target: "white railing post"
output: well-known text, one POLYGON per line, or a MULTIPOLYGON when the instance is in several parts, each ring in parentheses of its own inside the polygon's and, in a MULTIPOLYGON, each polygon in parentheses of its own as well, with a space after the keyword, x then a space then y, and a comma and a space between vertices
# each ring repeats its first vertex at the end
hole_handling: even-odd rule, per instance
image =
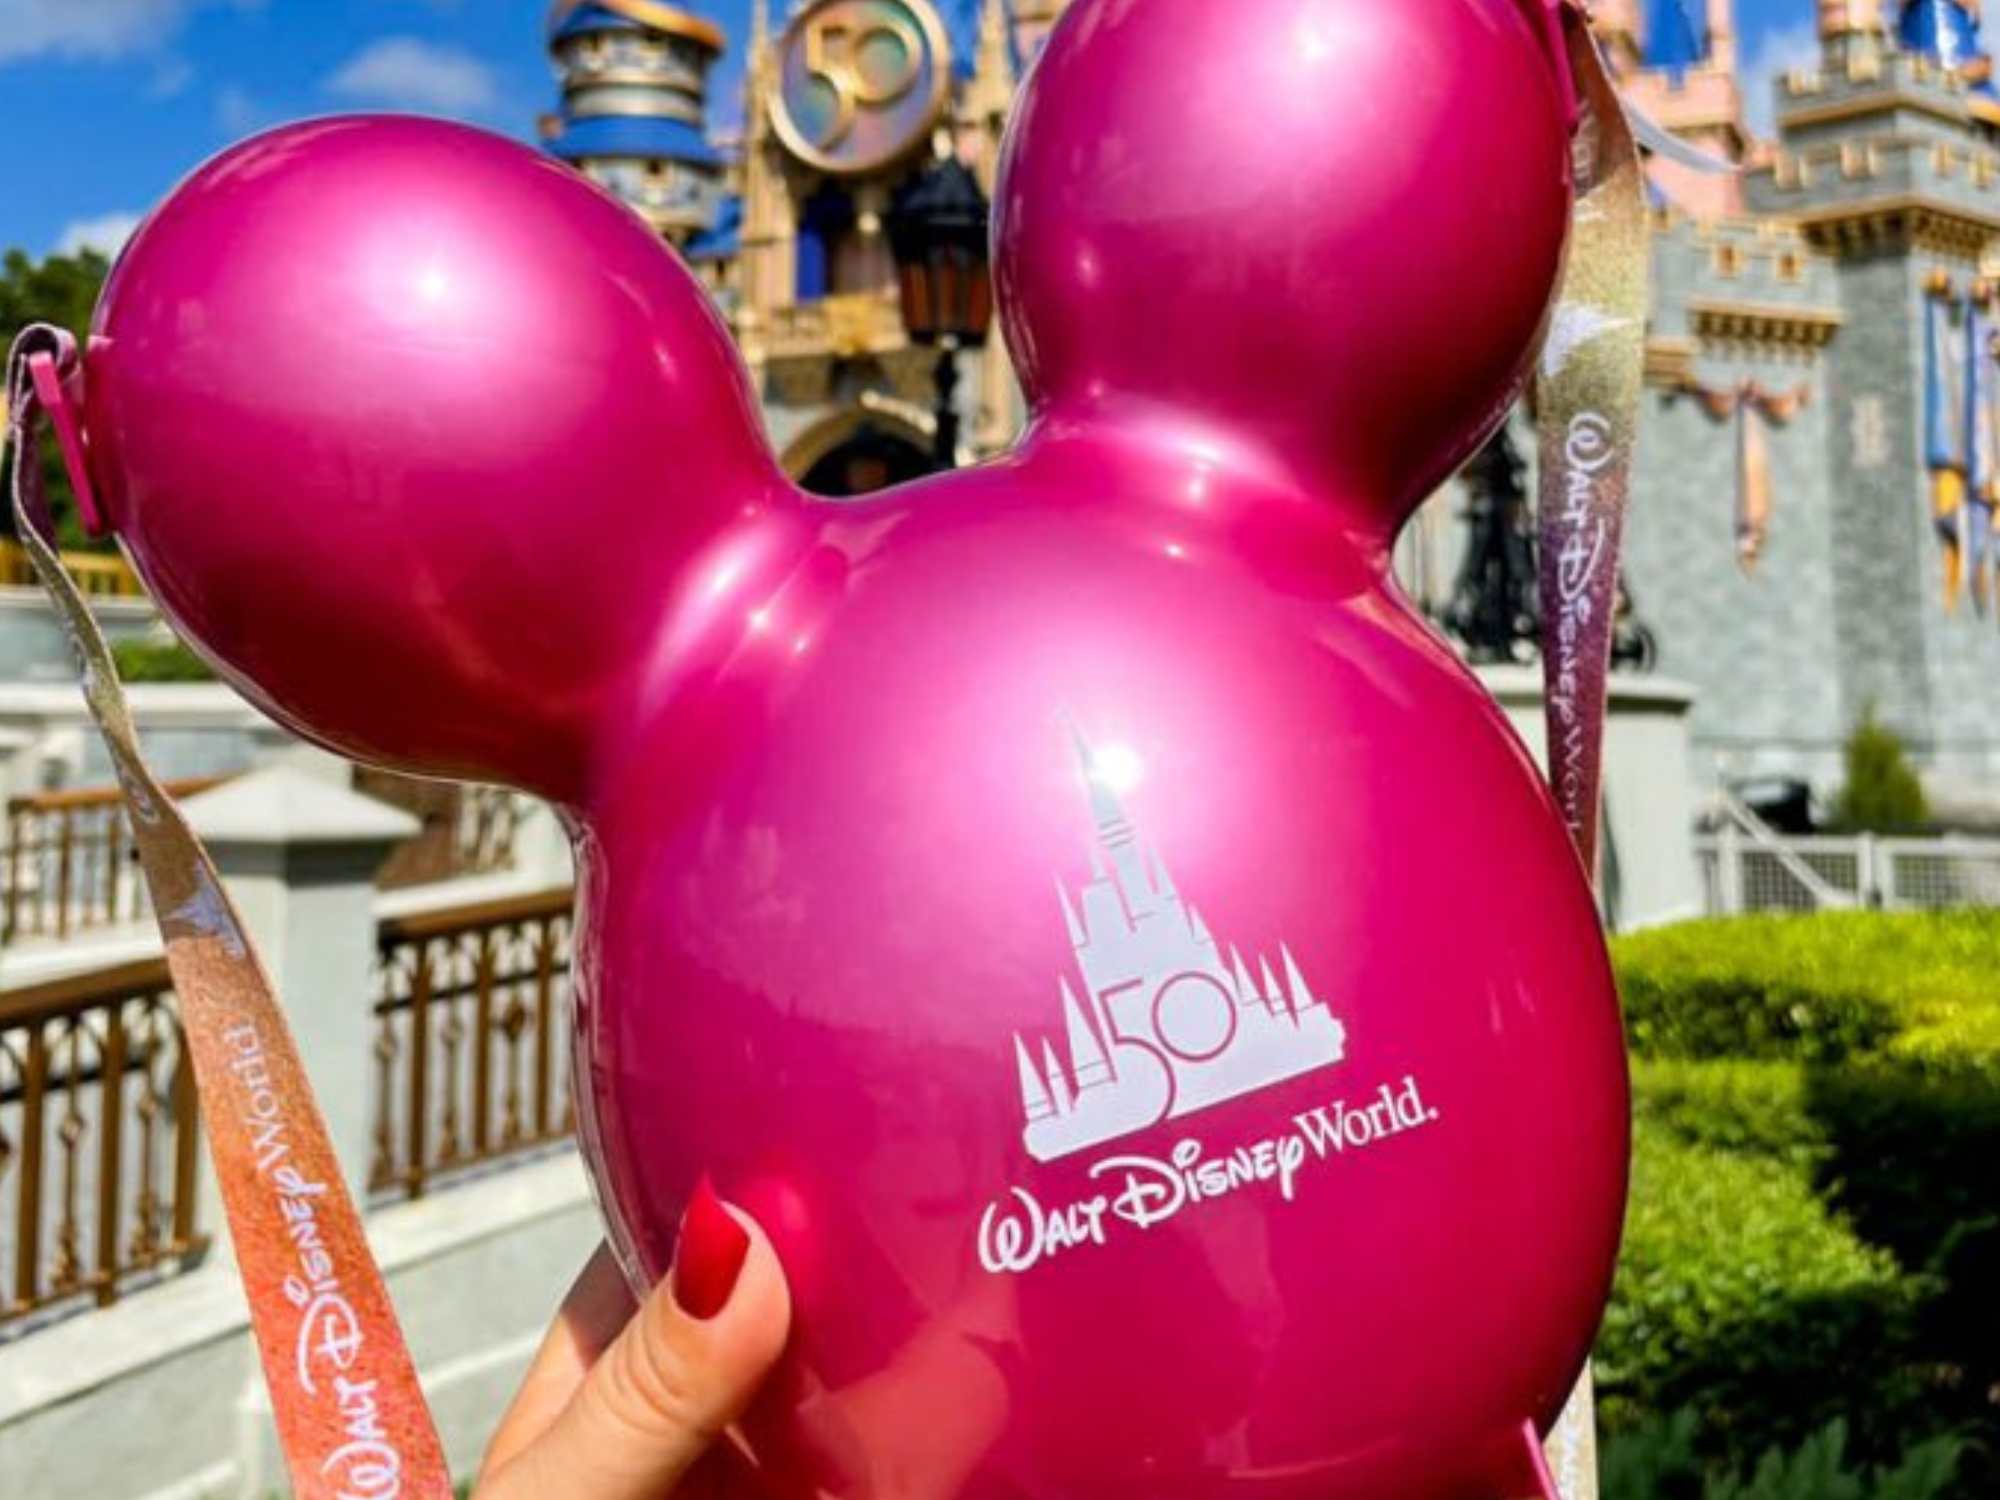
POLYGON ((1733 819, 1724 819, 1717 842, 1717 872, 1716 887, 1722 915, 1738 915, 1745 909, 1742 874, 1742 834, 1733 819))
POLYGON ((570 835, 551 805, 537 799, 523 797, 525 804, 514 837, 514 869, 523 877, 549 887, 571 883, 575 877, 570 835))
POLYGON ((275 723, 264 721, 251 730, 253 769, 287 766, 335 786, 347 787, 352 785, 354 768, 352 762, 299 738, 275 723))
MULTIPOLYGON (((370 1160, 374 1018, 371 1005, 376 944, 374 876, 395 845, 419 832, 419 822, 408 814, 295 767, 282 765, 255 771, 187 800, 188 819, 208 846, 279 994, 320 1103, 351 1190, 363 1199, 370 1160)), ((221 1227, 219 1211, 205 1222, 221 1227)))
POLYGON ((1860 903, 1865 907, 1886 909, 1891 903, 1890 883, 1885 877, 1882 845, 1876 835, 1864 831, 1858 835, 1857 869, 1860 903))

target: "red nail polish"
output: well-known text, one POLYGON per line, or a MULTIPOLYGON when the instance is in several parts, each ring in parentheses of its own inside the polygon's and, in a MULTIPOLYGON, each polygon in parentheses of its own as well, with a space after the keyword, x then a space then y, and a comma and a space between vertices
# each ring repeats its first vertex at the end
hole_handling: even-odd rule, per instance
POLYGON ((730 1299, 751 1245, 748 1233, 724 1207, 706 1173, 697 1184, 683 1217, 672 1280, 674 1300, 690 1316, 704 1321, 717 1315, 730 1299))

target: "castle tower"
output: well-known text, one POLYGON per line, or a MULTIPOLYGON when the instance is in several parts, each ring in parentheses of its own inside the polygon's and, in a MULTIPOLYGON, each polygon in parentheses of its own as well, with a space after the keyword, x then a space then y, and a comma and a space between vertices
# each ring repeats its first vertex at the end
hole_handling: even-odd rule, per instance
POLYGON ((1742 175, 1746 214, 1709 219, 1668 209, 1657 216, 1645 403, 1628 538, 1628 576, 1660 644, 1659 671, 1693 681, 1697 778, 1803 777, 1824 797, 1841 784, 1840 746, 1869 705, 1905 740, 1928 778, 1967 783, 2000 775, 2000 618, 1990 597, 1983 616, 1967 582, 1974 502, 1953 452, 1965 430, 1926 389, 1949 390, 1967 368, 1971 300, 1984 255, 2000 242, 2000 177, 1982 57, 1953 68, 1902 43, 1904 10, 1892 0, 1829 0, 1820 7, 1821 66, 1778 80, 1776 149, 1742 175), (1753 461, 1766 483, 1745 483, 1753 461))
MULTIPOLYGON (((1736 74, 1736 47, 1732 0, 1644 0, 1643 20, 1636 34, 1631 29, 1631 7, 1605 12, 1596 23, 1621 73, 1620 82, 1626 96, 1664 127, 1711 154, 1733 163, 1742 161, 1750 144, 1736 74)), ((1740 185, 1735 175, 1703 173, 1657 156, 1649 162, 1649 176, 1664 197, 1694 214, 1713 218, 1741 211, 1740 185)))
POLYGON ((1711 67, 1734 78, 1737 70, 1738 52, 1732 0, 1707 0, 1708 53, 1711 67))
POLYGON ((1932 772, 1969 778, 2000 771, 2000 704, 1990 686, 2000 674, 2000 633, 1989 604, 1985 619, 1950 575, 1966 561, 1945 538, 1965 517, 1941 515, 1938 443, 1928 424, 1927 374, 1952 384, 1963 365, 1958 354, 1940 371, 1927 346, 1939 340, 1961 350, 1982 258, 2000 239, 2000 159, 1993 150, 1995 103, 1973 11, 1950 0, 1908 0, 1885 17, 1849 0, 1820 72, 1782 84, 1778 108, 1783 151, 1772 167, 1748 177, 1752 205, 1795 221, 1835 267, 1842 327, 1830 347, 1830 480, 1833 613, 1841 632, 1837 651, 1819 666, 1838 675, 1842 719, 1850 725, 1871 702, 1932 772), (1873 62, 1856 67, 1855 27, 1879 18, 1892 27, 1873 62))
POLYGON ((723 214, 725 161, 707 138, 706 94, 708 73, 725 47, 724 33, 714 23, 664 0, 556 0, 548 17, 548 48, 562 83, 561 109, 541 121, 546 148, 619 196, 678 246, 717 228, 723 214))
POLYGON ((1883 14, 1883 0, 1818 0, 1818 28, 1826 70, 1858 78, 1873 77, 1879 72, 1881 57, 1888 41, 1883 14))

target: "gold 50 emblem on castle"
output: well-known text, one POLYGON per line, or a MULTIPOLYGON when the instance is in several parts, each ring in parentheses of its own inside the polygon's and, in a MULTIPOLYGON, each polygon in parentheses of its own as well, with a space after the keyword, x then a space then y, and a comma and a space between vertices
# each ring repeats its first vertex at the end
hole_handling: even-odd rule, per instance
POLYGON ((944 110, 950 86, 950 48, 945 29, 929 0, 815 0, 795 14, 779 46, 780 85, 772 105, 772 123, 788 149, 806 164, 833 175, 863 174, 884 166, 926 140, 944 110))
POLYGON ((1078 735, 1077 744, 1095 826, 1091 880, 1074 898, 1058 881, 1057 892, 1082 982, 1081 998, 1067 975, 1058 980, 1069 1062, 1064 1066, 1051 1039, 1015 1036, 1015 1055, 1025 1113, 1024 1141, 1032 1157, 1044 1163, 1317 1070, 1344 1059, 1346 1029, 1311 989, 1288 948, 1280 944, 1277 968, 1261 953, 1250 962, 1231 944, 1227 960, 1196 909, 1184 901, 1159 854, 1143 846, 1119 799, 1118 755, 1094 752, 1078 735))

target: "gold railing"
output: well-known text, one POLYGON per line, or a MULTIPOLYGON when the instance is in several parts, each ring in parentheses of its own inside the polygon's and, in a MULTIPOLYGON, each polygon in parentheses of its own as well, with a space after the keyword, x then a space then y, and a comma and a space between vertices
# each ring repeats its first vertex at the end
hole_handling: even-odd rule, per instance
MULTIPOLYGON (((147 594, 137 576, 120 555, 64 551, 59 555, 65 569, 86 597, 144 599, 147 594)), ((40 588, 39 581, 27 553, 18 542, 10 538, 0 538, 0 586, 40 588)))
POLYGON ((561 1140, 574 1130, 563 992, 569 979, 572 890, 567 887, 524 896, 382 921, 379 931, 374 1148, 368 1186, 377 1197, 420 1196, 437 1180, 561 1140))
MULTIPOLYGON (((112 927, 143 918, 149 905, 122 799, 115 785, 17 796, 7 801, 7 845, 0 871, 0 943, 27 937, 65 938, 82 931, 112 927)), ((168 781, 165 789, 178 800, 219 784, 219 777, 168 781)))
MULTIPOLYGON (((197 1258, 208 1242, 196 1215, 200 1125, 193 1076, 164 959, 154 958, 0 994, 0 1340, 75 1307, 110 1304, 124 1291, 197 1258)), ((420 1196, 438 1183, 566 1139, 574 1132, 566 1010, 573 890, 567 888, 385 920, 379 924, 374 1057, 376 1090, 370 1188, 377 1200, 420 1196)))
POLYGON ((355 789, 412 813, 424 825, 422 831, 397 849, 379 873, 376 882, 382 889, 399 889, 477 875, 504 873, 515 868, 515 843, 524 804, 520 795, 504 787, 425 780, 361 767, 356 774, 355 789))
POLYGON ((197 1255, 207 1243, 195 1219, 198 1124, 196 1096, 164 960, 154 959, 0 994, 0 1338, 66 1303, 108 1305, 135 1281, 164 1272, 197 1255))
MULTIPOLYGON (((7 801, 4 851, 0 849, 0 942, 33 937, 63 938, 140 921, 151 909, 119 791, 108 786, 24 795, 7 801)), ((504 788, 428 782, 365 771, 360 788, 390 800, 423 818, 426 830, 395 851, 378 881, 383 888, 399 888, 512 870, 523 803, 518 795, 504 788), (412 788, 413 796, 392 794, 397 788, 412 788)), ((219 784, 224 778, 195 778, 166 783, 168 792, 178 800, 219 784)))
POLYGON ((459 872, 466 874, 491 874, 513 870, 516 864, 516 842, 524 810, 523 797, 507 788, 488 785, 466 785, 461 799, 457 846, 459 872))

